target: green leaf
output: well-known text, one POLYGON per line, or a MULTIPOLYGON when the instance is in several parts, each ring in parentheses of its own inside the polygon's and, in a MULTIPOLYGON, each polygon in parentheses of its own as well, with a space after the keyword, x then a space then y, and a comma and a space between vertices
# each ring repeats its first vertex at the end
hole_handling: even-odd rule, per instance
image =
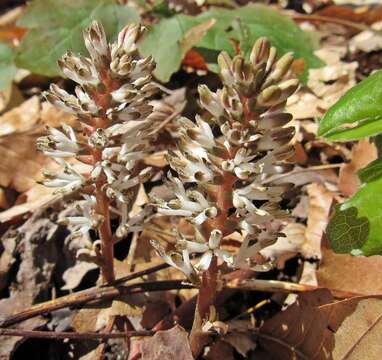
POLYGON ((189 48, 182 46, 183 41, 188 31, 189 31, 194 27, 201 24, 196 18, 184 15, 177 15, 170 18, 164 19, 158 24, 149 27, 149 32, 139 45, 140 52, 145 56, 153 55, 157 65, 154 74, 161 81, 166 82, 170 79, 171 75, 179 69, 183 58, 185 54, 195 43, 193 43, 189 48))
POLYGON ((241 47, 244 51, 247 58, 249 58, 249 54, 256 39, 263 36, 268 38, 272 44, 277 48, 280 56, 288 52, 293 52, 296 59, 304 58, 305 64, 304 78, 306 78, 309 68, 316 68, 322 66, 323 62, 315 56, 313 52, 318 45, 314 37, 300 29, 290 18, 267 6, 258 4, 256 5, 250 5, 233 10, 221 9, 213 9, 200 15, 199 19, 214 18, 217 20, 217 24, 207 35, 198 46, 213 50, 221 51, 224 50, 234 56, 235 50, 232 45, 232 39, 242 40, 241 47), (234 25, 238 23, 239 27, 234 25))
POLYGON ((358 192, 352 198, 339 206, 340 213, 351 208, 356 208, 358 212, 358 216, 363 221, 368 221, 369 229, 368 234, 365 225, 358 223, 352 218, 346 217, 349 227, 347 232, 339 230, 338 226, 338 221, 336 222, 337 213, 330 223, 327 229, 331 245, 341 249, 341 243, 344 243, 347 248, 351 247, 354 249, 361 249, 363 253, 368 256, 375 255, 382 255, 382 176, 362 185, 358 192), (348 240, 348 237, 355 237, 359 241, 353 243, 348 240), (362 230, 357 230, 357 224, 362 230), (334 225, 332 224, 334 220, 334 225), (361 244, 364 240, 365 242, 361 244))
POLYGON ((312 36, 302 30, 288 17, 264 5, 247 5, 247 6, 231 10, 220 8, 213 9, 196 16, 177 15, 163 20, 158 24, 151 26, 149 31, 140 45, 140 50, 145 56, 152 54, 157 63, 157 68, 155 74, 160 81, 168 81, 171 75, 178 70, 185 53, 180 44, 187 31, 199 24, 203 24, 212 19, 216 20, 215 25, 209 29, 203 37, 193 45, 202 51, 208 51, 210 55, 215 55, 207 60, 211 64, 210 69, 215 70, 217 54, 224 50, 234 56, 235 52, 232 39, 241 40, 241 47, 247 57, 256 39, 265 35, 278 50, 280 55, 290 51, 294 53, 296 59, 303 58, 306 64, 305 71, 305 76, 309 69, 321 66, 323 64, 313 53, 316 44, 312 36))
POLYGON ((332 140, 352 140, 377 134, 382 131, 382 69, 367 78, 351 89, 342 97, 329 109, 320 123, 318 134, 332 140))
POLYGON ((327 227, 326 231, 332 248, 337 253, 348 253, 355 249, 360 249, 366 241, 369 233, 369 223, 366 217, 357 218, 357 208, 351 207, 344 210, 337 209, 337 211, 327 227))
POLYGON ((0 43, 0 90, 6 89, 11 83, 14 77, 17 70, 16 66, 14 64, 14 50, 4 43, 0 43))
POLYGON ((117 5, 116 1, 110 0, 34 0, 29 6, 24 16, 19 20, 18 25, 30 29, 21 43, 16 56, 16 63, 19 67, 27 69, 35 73, 50 76, 55 76, 61 74, 57 65, 57 60, 68 50, 76 52, 86 53, 83 42, 82 31, 92 20, 101 21, 110 40, 114 39, 123 26, 131 22, 139 22, 139 16, 136 10, 127 6, 117 5))
POLYGON ((376 159, 365 167, 366 168, 363 168, 358 171, 358 175, 361 181, 364 183, 370 182, 379 178, 382 177, 382 159, 376 159))

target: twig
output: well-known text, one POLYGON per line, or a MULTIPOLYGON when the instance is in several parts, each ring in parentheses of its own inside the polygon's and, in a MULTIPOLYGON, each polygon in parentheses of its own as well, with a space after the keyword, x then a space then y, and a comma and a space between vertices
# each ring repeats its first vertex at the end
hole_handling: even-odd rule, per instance
POLYGON ((337 163, 335 164, 326 164, 314 166, 311 166, 306 168, 302 168, 295 170, 290 171, 290 172, 278 175, 272 176, 265 180, 264 183, 268 183, 271 182, 276 181, 285 177, 286 177, 306 172, 323 170, 337 168, 341 167, 345 163, 337 163))
POLYGON ((46 331, 28 330, 14 329, 10 329, 0 328, 0 336, 16 336, 30 338, 62 339, 100 339, 121 338, 139 336, 150 336, 154 334, 154 331, 138 331, 116 332, 112 333, 108 332, 104 333, 88 332, 66 332, 46 331))
POLYGON ((169 265, 165 263, 160 264, 141 271, 135 272, 126 276, 120 278, 114 281, 111 285, 113 286, 125 283, 126 282, 137 278, 145 276, 169 267, 169 265))
POLYGON ((124 286, 105 286, 98 288, 93 288, 77 293, 39 304, 38 304, 16 314, 8 316, 0 322, 0 327, 7 327, 14 324, 42 314, 46 313, 66 307, 72 307, 81 305, 85 303, 114 299, 124 295, 128 295, 150 291, 161 291, 177 289, 187 289, 195 287, 189 284, 186 284, 180 280, 169 280, 167 281, 161 281, 145 282, 124 286))
MULTIPOLYGON (((271 280, 252 279, 248 280, 240 281, 235 280, 228 283, 225 288, 254 291, 273 292, 298 293, 315 290, 324 288, 317 286, 293 283, 283 281, 271 280)), ((330 290, 334 297, 338 299, 344 299, 357 296, 362 296, 363 294, 351 292, 335 289, 327 289, 330 290)))
POLYGON ((127 258, 126 271, 131 272, 133 269, 133 264, 138 243, 138 233, 134 231, 130 245, 129 252, 127 258))
POLYGON ((296 21, 312 21, 325 22, 332 23, 340 25, 347 27, 349 27, 362 31, 370 31, 378 35, 382 35, 382 32, 374 29, 369 26, 342 19, 335 18, 326 16, 316 15, 296 15, 291 18, 296 21))

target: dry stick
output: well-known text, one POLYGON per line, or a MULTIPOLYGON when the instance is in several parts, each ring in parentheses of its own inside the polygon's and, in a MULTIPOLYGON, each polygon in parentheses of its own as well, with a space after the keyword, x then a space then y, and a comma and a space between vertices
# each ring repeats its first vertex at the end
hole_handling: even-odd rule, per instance
MULTIPOLYGON (((235 280, 227 283, 226 288, 241 290, 255 291, 272 292, 297 293, 315 290, 320 289, 324 289, 324 287, 317 286, 311 285, 294 283, 281 281, 273 280, 250 279, 250 280, 239 281, 235 280)), ((335 298, 341 299, 365 295, 363 294, 346 291, 335 289, 329 289, 335 298)))
POLYGON ((162 264, 157 265, 144 270, 132 273, 126 276, 120 278, 116 280, 111 284, 110 285, 112 286, 119 285, 131 280, 148 275, 161 270, 164 269, 168 268, 170 266, 166 263, 162 263, 162 264))
POLYGON ((296 21, 312 21, 325 22, 332 23, 340 25, 347 27, 349 27, 362 31, 370 31, 378 35, 382 35, 382 31, 376 30, 364 24, 360 24, 350 21, 326 16, 316 15, 296 15, 291 18, 296 21))
POLYGON ((0 336, 16 336, 30 338, 62 339, 72 339, 95 340, 100 339, 121 338, 139 336, 150 336, 154 334, 154 331, 136 331, 118 332, 110 333, 82 332, 78 333, 74 332, 67 332, 45 331, 30 330, 12 329, 8 329, 0 328, 0 336))
POLYGON ((178 280, 170 280, 166 281, 160 281, 146 282, 123 286, 106 286, 99 288, 93 288, 65 297, 38 304, 16 314, 8 316, 4 320, 0 321, 0 327, 7 327, 14 324, 42 314, 46 313, 66 307, 71 307, 80 305, 91 302, 109 300, 122 296, 150 291, 161 291, 179 289, 187 289, 195 287, 178 280))

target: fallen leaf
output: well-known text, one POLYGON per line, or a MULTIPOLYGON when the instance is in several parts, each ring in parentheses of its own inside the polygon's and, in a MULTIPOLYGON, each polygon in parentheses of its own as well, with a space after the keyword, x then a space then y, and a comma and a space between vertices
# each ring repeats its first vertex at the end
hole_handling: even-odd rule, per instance
POLYGON ((335 332, 334 337, 334 348, 332 354, 333 360, 358 360, 362 359, 373 360, 380 360, 382 351, 382 298, 380 297, 358 297, 342 301, 332 304, 321 306, 319 311, 326 312, 329 316, 329 328, 335 332))
MULTIPOLYGON (((55 273, 57 264, 58 263, 64 235, 62 228, 52 222, 47 215, 45 211, 41 210, 33 215, 30 219, 17 229, 17 233, 13 230, 7 232, 2 238, 2 242, 7 242, 13 238, 16 243, 16 247, 13 256, 19 259, 19 261, 12 277, 7 280, 11 283, 9 297, 0 300, 0 314, 4 316, 16 313, 29 307, 39 301, 49 300, 52 278, 55 273)), ((19 337, 1 337, 0 358, 5 360, 10 358, 15 348, 20 344, 23 339, 19 337)), ((48 321, 40 317, 36 317, 20 324, 20 328, 31 330, 43 325, 48 321)))
POLYGON ((0 136, 3 137, 10 134, 17 132, 21 133, 32 129, 34 125, 36 125, 39 120, 41 106, 38 96, 33 96, 19 106, 9 111, 0 117, 0 136))
POLYGON ((236 351, 244 357, 246 357, 248 352, 251 350, 255 349, 256 345, 256 343, 253 338, 248 332, 243 332, 235 331, 224 336, 224 341, 229 343, 232 347, 234 347, 236 351))
POLYGON ((278 359, 319 360, 330 359, 329 355, 333 348, 333 335, 331 331, 328 327, 328 316, 319 310, 318 305, 329 303, 333 300, 329 291, 324 289, 300 295, 296 301, 284 311, 278 313, 270 319, 265 321, 258 331, 258 344, 273 359, 278 359))
POLYGON ((346 291, 364 295, 371 295, 382 294, 382 284, 380 280, 380 274, 382 266, 382 257, 377 255, 369 257, 361 256, 354 256, 350 254, 335 254, 331 249, 324 248, 321 262, 317 272, 318 284, 320 286, 338 290, 346 291))
POLYGON ((209 346, 207 352, 207 353, 203 358, 207 360, 217 360, 221 359, 228 360, 235 360, 233 346, 227 342, 220 340, 219 340, 209 346))
POLYGON ((33 187, 26 192, 22 195, 25 199, 25 201, 19 204, 17 204, 4 211, 0 212, 0 223, 6 222, 30 212, 33 212, 38 209, 46 206, 50 203, 53 203, 61 198, 61 195, 53 195, 54 189, 45 187, 44 185, 34 184, 33 187))
POLYGON ((98 267, 99 266, 94 263, 87 262, 81 261, 77 261, 75 265, 74 266, 69 268, 65 271, 63 275, 63 279, 65 283, 66 284, 60 288, 63 290, 72 290, 79 286, 84 276, 91 270, 97 269, 98 267))
POLYGON ((323 185, 314 183, 307 186, 307 191, 309 200, 309 204, 307 226, 305 234, 305 240, 302 250, 304 257, 309 258, 321 258, 321 239, 328 223, 330 210, 334 195, 326 189, 323 185))
POLYGON ((355 297, 342 301, 334 302, 328 290, 321 289, 299 295, 297 301, 286 309, 265 322, 259 329, 257 335, 260 349, 273 359, 324 360, 330 359, 337 360, 358 360, 362 359, 379 360, 382 349, 382 296, 366 297, 355 297))
POLYGON ((170 330, 162 331, 158 331, 153 337, 145 339, 142 343, 141 347, 142 355, 142 360, 193 360, 193 358, 188 338, 188 333, 180 326, 177 325, 170 330))
POLYGON ((340 5, 348 5, 346 6, 330 5, 316 12, 315 14, 328 17, 332 17, 337 19, 341 19, 357 23, 364 23, 370 25, 378 21, 382 21, 382 6, 377 6, 371 7, 366 4, 376 4, 379 2, 368 0, 335 0, 336 3, 340 5), (357 5, 363 5, 358 7, 356 6, 350 6, 350 4, 357 5))

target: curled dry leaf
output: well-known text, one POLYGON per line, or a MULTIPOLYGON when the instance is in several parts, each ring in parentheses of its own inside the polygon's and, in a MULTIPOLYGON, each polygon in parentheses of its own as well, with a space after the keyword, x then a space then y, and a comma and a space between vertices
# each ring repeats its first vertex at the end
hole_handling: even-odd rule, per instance
POLYGON ((340 168, 338 187, 342 194, 349 197, 355 193, 358 189, 361 183, 359 178, 357 174, 358 170, 364 167, 377 158, 377 150, 376 146, 367 139, 361 139, 358 143, 353 146, 352 151, 351 157, 351 161, 340 168))
POLYGON ((314 53, 327 64, 326 66, 316 69, 310 69, 309 74, 309 78, 307 86, 302 88, 295 94, 289 98, 287 110, 292 113, 295 119, 303 119, 320 117, 348 90, 356 84, 355 76, 356 70, 358 66, 357 62, 346 63, 340 59, 346 54, 346 46, 325 45, 324 43, 322 47, 314 53))

